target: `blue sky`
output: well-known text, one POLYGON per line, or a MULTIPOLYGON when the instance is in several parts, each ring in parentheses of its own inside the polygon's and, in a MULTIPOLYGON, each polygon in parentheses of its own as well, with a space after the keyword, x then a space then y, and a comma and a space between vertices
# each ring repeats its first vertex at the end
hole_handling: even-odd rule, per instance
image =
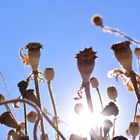
MULTIPOLYGON (((118 117, 118 129, 116 133, 120 135, 124 133, 133 117, 135 101, 135 95, 132 93, 128 93, 121 80, 117 83, 114 79, 107 79, 107 72, 112 69, 120 67, 120 66, 114 57, 112 51, 110 49, 113 43, 126 40, 113 34, 104 33, 98 28, 91 24, 91 17, 98 13, 103 17, 105 25, 118 28, 133 38, 139 39, 140 35, 139 36, 140 30, 139 9, 140 1, 138 0, 131 1, 125 0, 110 1, 92 0, 87 1, 85 0, 42 0, 38 1, 32 0, 27 0, 21 1, 15 0, 11 1, 3 0, 0 3, 0 72, 2 72, 7 82, 10 92, 11 97, 14 98, 20 96, 17 87, 17 83, 21 80, 25 79, 31 72, 31 68, 27 68, 23 65, 19 55, 19 50, 30 42, 36 41, 41 43, 44 47, 42 50, 40 62, 39 70, 43 72, 46 67, 53 67, 55 71, 55 77, 52 82, 52 86, 54 93, 60 119, 67 122, 70 118, 71 112, 73 112, 73 108, 74 104, 73 97, 79 88, 82 81, 76 65, 75 54, 87 47, 87 48, 92 46, 93 50, 97 52, 98 59, 96 60, 96 64, 92 76, 95 76, 99 81, 104 102, 108 103, 108 99, 106 93, 107 86, 111 85, 115 85, 119 94, 117 103, 120 109, 120 113, 118 117)), ((43 106, 52 112, 46 84, 45 83, 40 87, 43 106)), ((0 134, 0 140, 5 140, 5 137, 7 128, 0 124, 0 134)), ((4 94, 6 99, 9 99, 4 86, 0 80, 0 91, 4 94)), ((68 137, 70 133, 68 126, 63 126, 64 135, 68 137)), ((134 55, 133 63, 133 67, 136 71, 136 58, 134 55)), ((98 99, 94 98, 96 92, 92 89, 93 102, 98 99)), ((52 129, 48 129, 49 133, 51 132, 51 136, 53 140, 52 129)), ((0 113, 4 112, 1 106, 0 113)), ((137 46, 132 45, 132 50, 137 46)), ((19 119, 22 116, 18 115, 19 119)), ((19 110, 17 110, 17 115, 19 110)))

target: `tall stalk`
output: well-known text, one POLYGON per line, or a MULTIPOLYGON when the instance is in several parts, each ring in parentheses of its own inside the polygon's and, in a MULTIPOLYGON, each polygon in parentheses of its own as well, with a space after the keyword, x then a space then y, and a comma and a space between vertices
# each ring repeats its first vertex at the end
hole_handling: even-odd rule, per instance
POLYGON ((23 103, 24 109, 24 115, 25 127, 25 134, 27 137, 27 120, 26 113, 27 115, 26 111, 27 113, 26 108, 26 103, 23 103))
MULTIPOLYGON (((34 72, 33 71, 34 77, 34 81, 36 93, 36 96, 38 100, 38 103, 41 110, 41 102, 39 90, 38 79, 38 71, 34 72)), ((40 123, 41 123, 41 130, 43 138, 44 140, 45 132, 44 127, 43 118, 40 123)))
POLYGON ((99 98, 102 109, 103 109, 103 103, 99 89, 100 88, 96 88, 99 98))
MULTIPOLYGON (((54 99, 53 94, 51 88, 50 81, 47 82, 50 96, 53 108, 55 119, 55 124, 57 129, 59 129, 58 126, 58 120, 57 111, 54 99)), ((57 132, 57 140, 59 140, 59 134, 57 132)))
POLYGON ((134 88, 137 99, 140 105, 140 96, 137 84, 136 75, 133 71, 130 73, 132 83, 134 88))
POLYGON ((86 97, 87 101, 88 107, 92 114, 93 112, 93 106, 91 97, 90 90, 89 82, 84 86, 85 88, 86 97))

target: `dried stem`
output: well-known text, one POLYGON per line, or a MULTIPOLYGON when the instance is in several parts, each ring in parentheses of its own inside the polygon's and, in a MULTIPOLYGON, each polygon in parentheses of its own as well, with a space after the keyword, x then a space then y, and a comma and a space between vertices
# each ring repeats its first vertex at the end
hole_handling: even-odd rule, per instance
POLYGON ((103 109, 103 103, 99 89, 100 88, 96 88, 99 98, 102 109, 103 109))
MULTIPOLYGON (((2 73, 1 71, 0 74, 0 75, 3 83, 6 89, 7 95, 8 93, 9 98, 11 98, 10 95, 9 89, 6 82, 5 78, 2 73)), ((10 112, 13 118, 15 118, 16 121, 16 114, 14 110, 12 114, 11 110, 8 105, 5 105, 5 106, 8 112, 9 111, 10 112), (14 115, 13 116, 13 114, 14 114, 14 115)))
POLYGON ((88 107, 92 114, 93 112, 93 106, 91 97, 90 90, 89 81, 88 83, 84 83, 85 90, 86 96, 88 107))
POLYGON ((25 127, 25 134, 27 137, 27 120, 26 113, 27 115, 26 110, 26 103, 23 103, 24 109, 24 115, 25 127))
MULTIPOLYGON (((62 139, 62 140, 66 140, 66 139, 63 135, 56 127, 54 124, 49 118, 43 110, 42 110, 37 106, 36 105, 36 104, 28 100, 24 99, 14 99, 12 100, 11 100, 0 103, 0 105, 4 105, 10 103, 18 102, 22 102, 30 105, 31 106, 37 111, 39 120, 41 120, 42 116, 41 117, 41 112, 42 114, 47 121, 54 129, 59 135, 62 139)), ((35 127, 34 129, 36 129, 35 127)), ((34 140, 36 140, 35 138, 34 140)), ((38 122, 38 119, 37 120, 38 122)))
MULTIPOLYGON (((34 80, 35 86, 36 94, 38 101, 40 109, 41 109, 41 103, 39 90, 38 79, 38 71, 34 71, 36 72, 33 72, 34 76, 34 80)), ((41 130, 43 138, 44 140, 45 134, 44 125, 43 120, 43 118, 40 123, 41 123, 41 130)))
POLYGON ((135 106, 134 118, 133 121, 135 122, 137 112, 138 104, 140 102, 137 102, 135 106))
POLYGON ((137 64, 139 75, 140 73, 140 56, 138 56, 137 59, 137 64))
POLYGON ((135 72, 132 71, 130 74, 132 83, 134 88, 137 99, 140 104, 140 97, 138 88, 137 83, 136 76, 135 72))
MULTIPOLYGON (((47 82, 48 86, 49 92, 50 95, 53 108, 55 118, 55 122, 57 129, 59 129, 58 126, 58 120, 57 111, 55 103, 53 96, 52 89, 51 91, 50 81, 47 82)), ((59 140, 59 136, 57 132, 57 140, 59 140)))
POLYGON ((116 122, 116 118, 114 118, 113 125, 113 127, 112 138, 115 136, 115 130, 116 122))
POLYGON ((110 32, 111 32, 126 38, 135 44, 140 45, 140 42, 134 39, 133 39, 127 35, 116 29, 113 29, 109 27, 105 26, 101 27, 105 30, 103 31, 110 32))

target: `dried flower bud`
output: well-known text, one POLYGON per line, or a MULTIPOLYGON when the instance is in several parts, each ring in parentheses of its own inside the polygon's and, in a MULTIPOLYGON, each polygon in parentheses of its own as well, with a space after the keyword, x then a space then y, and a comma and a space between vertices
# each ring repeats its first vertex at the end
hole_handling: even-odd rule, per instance
POLYGON ((103 129, 104 133, 104 137, 106 137, 110 130, 110 129, 113 125, 113 123, 109 120, 108 119, 104 121, 104 125, 103 129))
POLYGON ((0 103, 4 102, 5 100, 4 96, 1 94, 0 95, 0 103))
POLYGON ((96 15, 92 17, 92 23, 93 23, 97 26, 103 27, 103 21, 101 16, 100 15, 96 15))
POLYGON ((99 83, 97 79, 95 77, 91 77, 93 78, 90 78, 90 82, 92 87, 94 88, 98 88, 99 87, 99 83))
POLYGON ((28 82, 23 80, 19 82, 17 86, 18 86, 20 93, 23 95, 26 90, 28 86, 28 82))
POLYGON ((30 111, 27 115, 27 120, 32 123, 35 123, 37 118, 37 113, 33 111, 30 111))
POLYGON ((34 72, 35 71, 38 69, 38 68, 40 56, 40 48, 42 48, 42 45, 41 44, 36 42, 34 42, 27 44, 26 47, 28 50, 28 52, 29 62, 34 72))
POLYGON ((139 57, 140 57, 140 48, 135 48, 135 50, 134 51, 136 56, 139 57))
POLYGON ((110 99, 115 101, 117 97, 118 94, 116 88, 114 86, 110 86, 107 88, 107 92, 108 96, 110 99))
POLYGON ((118 108, 115 103, 111 102, 106 106, 105 107, 101 113, 106 116, 111 116, 112 115, 117 116, 119 111, 118 108))
POLYGON ((49 140, 47 132, 45 135, 44 133, 44 139, 43 136, 41 134, 40 140, 49 140))
POLYGON ((139 133, 140 127, 139 129, 139 124, 136 122, 131 122, 129 126, 129 133, 134 137, 136 137, 139 133))
POLYGON ((44 75, 47 81, 49 81, 53 80, 54 76, 54 72, 53 68, 46 68, 44 72, 44 75))
POLYGON ((27 99, 33 102, 33 103, 37 103, 35 104, 39 105, 37 98, 34 94, 34 89, 28 89, 28 91, 27 89, 23 95, 23 98, 27 99))
POLYGON ((97 59, 96 52, 93 51, 92 48, 85 48, 84 51, 80 51, 80 53, 76 55, 77 61, 77 65, 79 70, 84 83, 87 83, 89 80, 89 78, 94 68, 95 62, 96 57, 97 59))
POLYGON ((16 128, 16 130, 19 126, 19 125, 15 119, 13 117, 10 112, 4 112, 0 117, 0 123, 5 125, 9 127, 16 128))
POLYGON ((77 103, 74 108, 75 112, 78 114, 79 114, 83 111, 84 107, 82 103, 77 103))
POLYGON ((114 52, 116 58, 122 66, 123 68, 129 72, 132 71, 132 52, 130 48, 130 41, 126 41, 124 42, 113 44, 113 46, 111 48, 114 52))
POLYGON ((82 137, 79 136, 74 134, 71 134, 69 140, 83 140, 82 137))

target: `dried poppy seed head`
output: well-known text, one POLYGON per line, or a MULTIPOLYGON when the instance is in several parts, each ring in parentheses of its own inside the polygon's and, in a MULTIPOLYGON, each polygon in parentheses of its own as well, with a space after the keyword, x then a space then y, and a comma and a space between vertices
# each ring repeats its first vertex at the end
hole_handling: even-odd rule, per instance
POLYGON ((79 70, 84 83, 87 83, 89 80, 89 78, 94 68, 95 62, 96 57, 97 59, 96 52, 93 51, 92 48, 86 48, 82 51, 81 51, 77 54, 76 55, 77 61, 77 65, 79 70))
POLYGON ((83 111, 84 107, 82 103, 79 103, 75 104, 75 105, 74 109, 77 114, 79 114, 83 111))
POLYGON ((54 69, 52 68, 46 68, 44 72, 44 75, 47 81, 49 81, 53 80, 54 76, 54 69))
POLYGON ((33 70, 33 71, 37 71, 38 65, 39 65, 40 53, 40 48, 43 48, 41 44, 36 42, 31 42, 33 43, 29 43, 26 45, 26 49, 28 49, 28 54, 29 62, 33 70))
POLYGON ((98 88, 99 87, 99 83, 97 79, 98 78, 93 77, 91 79, 90 77, 90 82, 92 87, 94 88, 98 88))
POLYGON ((111 49, 114 51, 114 54, 116 58, 124 69, 129 72, 133 71, 132 70, 132 52, 130 46, 131 42, 130 44, 130 41, 126 41, 124 42, 120 42, 112 45, 111 49))
POLYGON ((117 97, 118 94, 116 89, 115 86, 109 86, 107 89, 107 94, 110 99, 115 101, 117 97))
POLYGON ((139 133, 140 127, 139 129, 139 124, 136 122, 131 122, 129 126, 129 133, 134 137, 136 137, 139 133))
POLYGON ((103 27, 103 21, 101 16, 100 15, 96 15, 92 17, 92 23, 93 23, 97 26, 103 27))
POLYGON ((0 123, 6 125, 6 126, 18 129, 19 128, 19 124, 17 122, 13 117, 11 113, 7 111, 8 112, 4 112, 0 117, 0 123))
POLYGON ((37 118, 37 113, 33 111, 30 111, 27 115, 27 120, 32 123, 35 123, 37 118))
POLYGON ((134 51, 136 56, 139 57, 140 57, 140 48, 135 48, 135 50, 134 51))

